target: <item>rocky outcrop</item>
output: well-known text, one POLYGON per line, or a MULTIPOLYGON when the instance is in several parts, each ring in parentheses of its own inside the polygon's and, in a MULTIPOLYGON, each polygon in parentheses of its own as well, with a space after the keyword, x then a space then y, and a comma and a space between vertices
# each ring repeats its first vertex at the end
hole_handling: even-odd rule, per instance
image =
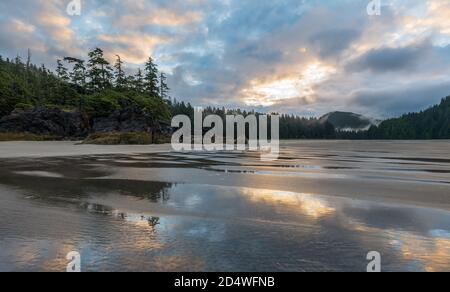
POLYGON ((153 120, 151 115, 136 106, 125 101, 121 101, 121 109, 115 111, 107 117, 94 118, 92 121, 92 127, 91 131, 95 133, 116 132, 150 132, 154 129, 158 127, 158 123, 153 120))
POLYGON ((107 117, 99 117, 89 119, 78 112, 66 112, 56 108, 48 108, 40 107, 24 111, 15 111, 10 115, 0 119, 0 132, 21 133, 30 133, 38 135, 52 136, 62 138, 84 138, 93 133, 126 132, 146 132, 150 133, 154 136, 171 134, 172 129, 169 124, 159 121, 155 121, 149 113, 135 105, 123 100, 120 105, 120 109, 115 111, 107 117))
POLYGON ((65 112, 58 108, 52 108, 38 107, 31 110, 23 111, 14 111, 11 115, 3 117, 0 121, 0 132, 23 133, 30 133, 40 135, 53 136, 63 138, 75 138, 84 137, 88 134, 89 128, 87 120, 78 112, 65 112))

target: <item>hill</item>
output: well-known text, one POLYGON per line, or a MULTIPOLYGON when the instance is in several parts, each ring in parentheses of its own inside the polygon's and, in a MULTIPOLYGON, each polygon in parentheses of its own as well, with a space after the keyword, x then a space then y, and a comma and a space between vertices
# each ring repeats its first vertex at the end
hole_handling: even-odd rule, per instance
POLYGON ((373 124, 372 120, 361 115, 349 112, 332 112, 327 114, 320 118, 320 121, 323 123, 328 122, 335 127, 336 130, 341 131, 357 131, 368 130, 373 124))

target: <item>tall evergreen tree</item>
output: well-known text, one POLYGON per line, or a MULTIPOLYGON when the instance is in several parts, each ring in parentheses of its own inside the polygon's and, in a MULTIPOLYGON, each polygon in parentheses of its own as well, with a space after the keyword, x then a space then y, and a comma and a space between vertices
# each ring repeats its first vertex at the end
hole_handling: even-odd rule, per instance
POLYGON ((57 62, 57 67, 56 71, 57 73, 57 77, 61 80, 65 82, 68 82, 70 80, 69 77, 67 67, 66 69, 62 63, 62 61, 58 59, 57 62))
POLYGON ((167 84, 167 78, 165 74, 166 73, 161 72, 160 77, 160 83, 159 90, 159 94, 162 99, 167 99, 169 98, 168 93, 170 89, 169 88, 167 84))
POLYGON ((144 91, 144 77, 141 69, 139 67, 138 70, 135 76, 134 81, 134 87, 135 91, 140 92, 138 93, 143 93, 144 91))
POLYGON ((115 85, 116 89, 121 90, 127 89, 127 79, 124 71, 123 70, 123 61, 122 61, 120 56, 116 54, 117 58, 116 62, 114 66, 115 70, 114 74, 115 76, 115 85))
POLYGON ((26 65, 28 71, 31 65, 31 51, 32 50, 28 49, 27 54, 27 63, 26 65))
POLYGON ((70 75, 71 83, 80 89, 81 89, 85 90, 86 84, 86 72, 85 61, 83 60, 71 57, 65 57, 64 60, 70 64, 73 64, 72 72, 70 72, 70 75))
POLYGON ((149 58, 145 65, 144 89, 145 93, 149 95, 150 96, 155 97, 159 96, 158 72, 157 66, 154 62, 154 61, 150 56, 149 58))
POLYGON ((104 52, 99 47, 88 53, 89 58, 88 65, 88 73, 89 81, 88 86, 91 91, 98 91, 103 90, 111 86, 111 80, 112 76, 110 64, 104 57, 104 52))

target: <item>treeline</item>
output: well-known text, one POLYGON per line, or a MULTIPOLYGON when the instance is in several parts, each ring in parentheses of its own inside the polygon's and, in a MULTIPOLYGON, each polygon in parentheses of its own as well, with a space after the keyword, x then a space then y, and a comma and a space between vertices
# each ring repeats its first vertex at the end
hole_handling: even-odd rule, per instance
POLYGON ((441 100, 441 103, 426 110, 416 113, 412 113, 406 114, 399 118, 385 120, 377 127, 373 127, 367 132, 370 139, 415 139, 419 140, 430 139, 450 139, 450 96, 441 100))
POLYGON ((26 62, 19 56, 13 59, 4 59, 0 55, 0 118, 11 113, 15 109, 26 108, 48 104, 71 105, 75 105, 79 97, 77 92, 67 83, 63 82, 58 78, 48 69, 43 65, 39 67, 31 63, 31 56, 29 53, 26 62))
MULTIPOLYGON (((280 139, 332 139, 336 137, 336 131, 332 124, 328 122, 322 122, 316 118, 304 118, 293 115, 282 114, 280 117, 280 139)), ((203 115, 216 115, 221 117, 225 126, 226 115, 241 115, 245 117, 249 115, 259 116, 264 114, 253 111, 247 111, 239 109, 231 109, 211 107, 207 107, 203 109, 203 115)), ((172 112, 172 116, 180 115, 185 115, 189 116, 193 124, 194 116, 194 108, 191 104, 174 100, 171 104, 172 112)), ((270 130, 270 119, 269 124, 268 130, 270 130)))
POLYGON ((372 126, 368 131, 352 132, 336 132, 336 138, 340 139, 391 140, 417 140, 440 139, 450 139, 450 96, 443 99, 440 104, 423 111, 416 113, 409 113, 397 118, 389 119, 384 121, 378 126, 372 126))
POLYGON ((124 62, 120 56, 116 54, 116 62, 112 65, 106 60, 102 49, 97 48, 88 53, 88 61, 72 57, 66 57, 62 60, 57 60, 56 76, 62 81, 71 85, 82 93, 93 93, 111 89, 122 92, 130 91, 146 95, 150 97, 158 97, 162 99, 167 99, 169 89, 167 83, 167 77, 163 72, 159 72, 158 67, 150 56, 144 66, 144 70, 139 68, 134 75, 126 75, 124 67, 124 62), (66 64, 72 66, 71 70, 66 69, 66 64))

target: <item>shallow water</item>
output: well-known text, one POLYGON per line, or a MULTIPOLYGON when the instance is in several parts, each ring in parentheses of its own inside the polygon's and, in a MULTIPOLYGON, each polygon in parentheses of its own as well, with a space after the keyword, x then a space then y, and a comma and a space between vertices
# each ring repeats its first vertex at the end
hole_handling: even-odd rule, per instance
POLYGON ((382 271, 450 271, 450 142, 395 142, 303 141, 283 143, 280 159, 274 162, 261 162, 258 153, 174 153, 119 155, 90 155, 78 157, 3 159, 0 173, 0 271, 65 271, 67 263, 66 256, 71 250, 81 252, 82 271, 366 271, 366 254, 372 250, 382 253, 382 271))

